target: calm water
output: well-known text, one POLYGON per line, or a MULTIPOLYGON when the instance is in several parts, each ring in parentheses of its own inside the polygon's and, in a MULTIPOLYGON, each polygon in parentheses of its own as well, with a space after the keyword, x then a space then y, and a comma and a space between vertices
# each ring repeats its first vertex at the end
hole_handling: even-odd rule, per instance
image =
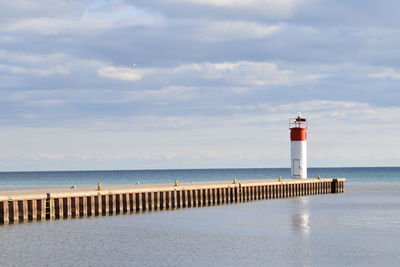
MULTIPOLYGON (((238 180, 253 179, 268 179, 280 177, 290 177, 290 169, 284 168, 274 168, 260 169, 212 169, 190 170, 137 170, 115 171, 61 171, 57 172, 53 171, 47 172, 0 172, 0 190, 13 189, 23 189, 41 187, 55 187, 76 185, 79 186, 97 186, 98 181, 105 185, 134 184, 138 182, 142 184, 167 183, 172 183, 177 179, 182 182, 201 181, 227 180, 229 181, 236 177, 238 180)), ((346 177, 350 183, 387 183, 400 182, 400 167, 372 168, 308 168, 309 177, 315 177, 320 174, 323 177, 346 177)))
MULTIPOLYGON (((13 225, 0 226, 0 266, 212 266, 354 266, 400 266, 400 168, 322 168, 309 170, 310 174, 348 178, 346 193, 337 195, 322 195, 290 199, 268 200, 229 205, 138 214, 13 225)), ((231 169, 227 170, 174 170, 150 171, 71 172, 0 173, 0 184, 1 188, 65 185, 91 185, 100 181, 105 184, 150 183, 171 182, 175 179, 191 181, 256 178, 271 178, 288 175, 288 169, 231 169)))

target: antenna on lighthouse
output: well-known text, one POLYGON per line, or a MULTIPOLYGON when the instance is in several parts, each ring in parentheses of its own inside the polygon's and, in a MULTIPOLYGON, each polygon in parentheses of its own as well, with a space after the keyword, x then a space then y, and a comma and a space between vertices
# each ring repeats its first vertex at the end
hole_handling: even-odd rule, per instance
POLYGON ((302 116, 299 111, 296 118, 289 118, 289 124, 291 144, 291 172, 292 178, 300 178, 302 179, 307 178, 307 137, 308 123, 308 119, 302 116))

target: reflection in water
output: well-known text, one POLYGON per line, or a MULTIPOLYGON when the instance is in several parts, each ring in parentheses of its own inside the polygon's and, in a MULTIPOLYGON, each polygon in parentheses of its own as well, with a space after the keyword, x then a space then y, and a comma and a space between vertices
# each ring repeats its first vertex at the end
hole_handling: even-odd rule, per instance
POLYGON ((309 201, 307 197, 303 197, 294 199, 293 206, 295 210, 292 216, 292 226, 295 233, 301 235, 300 243, 300 247, 298 248, 303 256, 301 260, 303 266, 311 266, 312 260, 312 254, 310 254, 312 247, 309 241, 310 231, 311 233, 310 222, 309 201))
POLYGON ((293 228, 296 232, 300 232, 307 239, 310 233, 310 227, 309 220, 310 216, 309 214, 308 199, 306 198, 298 198, 294 201, 296 204, 296 208, 298 212, 293 214, 292 218, 292 222, 293 228))
POLYGON ((0 225, 0 245, 1 257, 0 266, 134 266, 296 266, 400 266, 400 247, 399 243, 400 229, 400 184, 380 185, 375 183, 370 185, 364 184, 351 184, 352 192, 327 196, 310 196, 269 201, 257 201, 240 204, 144 213, 119 216, 109 216, 87 219, 47 221, 42 223, 31 223, 15 225, 0 225))

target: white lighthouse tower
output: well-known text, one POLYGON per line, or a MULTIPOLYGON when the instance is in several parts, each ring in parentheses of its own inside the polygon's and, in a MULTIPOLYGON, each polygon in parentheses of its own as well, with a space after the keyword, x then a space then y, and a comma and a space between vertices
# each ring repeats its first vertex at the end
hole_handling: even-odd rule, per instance
POLYGON ((289 118, 289 124, 291 144, 291 172, 292 178, 299 178, 303 179, 307 178, 307 136, 308 122, 307 118, 302 117, 299 112, 297 118, 289 118))

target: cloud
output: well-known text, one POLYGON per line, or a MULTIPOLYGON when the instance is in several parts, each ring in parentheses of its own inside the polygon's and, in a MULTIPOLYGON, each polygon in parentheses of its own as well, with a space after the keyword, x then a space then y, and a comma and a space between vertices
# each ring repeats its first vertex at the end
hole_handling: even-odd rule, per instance
POLYGON ((68 74, 69 72, 68 68, 62 66, 58 66, 50 68, 31 68, 9 65, 0 65, 0 72, 7 72, 13 74, 23 74, 34 75, 45 76, 57 74, 68 74))
MULTIPOLYGON (((119 80, 130 81, 135 81, 147 78, 148 80, 157 81, 157 77, 161 75, 167 80, 174 83, 178 83, 188 77, 192 77, 191 82, 192 86, 200 85, 203 83, 218 83, 225 82, 227 86, 232 84, 239 85, 262 86, 270 85, 272 86, 285 85, 313 81, 324 78, 324 75, 311 73, 303 73, 285 69, 281 69, 276 63, 268 62, 256 62, 241 61, 237 62, 230 62, 212 63, 206 62, 180 65, 172 68, 149 68, 143 69, 139 68, 135 69, 131 68, 110 66, 104 66, 98 69, 97 74, 102 77, 119 80)), ((187 88, 188 86, 181 85, 187 88)))
POLYGON ((4 62, 18 64, 22 64, 32 66, 40 66, 54 64, 58 64, 63 62, 68 61, 69 56, 65 54, 61 53, 40 53, 24 52, 26 53, 20 52, 13 52, 2 49, 0 51, 0 59, 4 62))
POLYGON ((199 30, 199 38, 207 42, 225 42, 231 40, 251 39, 264 38, 274 34, 282 30, 284 26, 280 24, 278 25, 266 25, 258 23, 243 21, 205 21, 201 28, 199 30))
POLYGON ((145 161, 171 161, 188 159, 193 160, 216 160, 218 161, 226 159, 247 160, 254 160, 258 158, 253 155, 238 153, 232 155, 228 154, 213 152, 204 153, 199 153, 129 153, 123 156, 104 155, 106 154, 99 155, 95 155, 88 153, 40 153, 30 154, 8 155, 0 154, 0 159, 11 161, 17 160, 30 160, 36 162, 40 161, 44 162, 67 161, 86 161, 103 162, 120 160, 124 161, 128 160, 145 161))
POLYGON ((141 130, 170 129, 193 130, 203 128, 205 129, 231 127, 235 128, 246 127, 263 127, 263 125, 281 125, 286 123, 287 118, 295 116, 299 112, 310 119, 313 123, 322 125, 327 124, 350 124, 367 126, 372 122, 376 125, 385 125, 397 122, 400 118, 400 107, 381 107, 373 106, 367 103, 323 100, 314 101, 294 102, 282 105, 275 105, 271 103, 265 103, 257 105, 243 106, 225 106, 221 108, 231 111, 220 114, 211 115, 187 114, 173 116, 160 114, 154 115, 115 117, 99 118, 95 123, 89 126, 98 127, 102 129, 134 129, 141 130))
POLYGON ((166 99, 171 98, 182 100, 187 100, 196 97, 195 89, 194 87, 178 86, 168 86, 159 90, 150 90, 134 91, 130 91, 127 96, 126 98, 122 99, 122 102, 130 101, 149 98, 149 99, 154 98, 166 99))
MULTIPOLYGON (((2 63, 0 66, 0 74, 5 75, 2 77, 19 77, 20 84, 26 84, 27 82, 24 77, 30 77, 30 79, 34 76, 45 76, 60 75, 67 76, 79 69, 94 70, 100 66, 104 66, 104 63, 93 59, 81 59, 62 53, 33 53, 9 52, 0 49, 0 59, 2 63)), ((37 90, 41 90, 41 88, 34 88, 37 90)))
POLYGON ((217 119, 215 118, 208 118, 197 116, 154 116, 147 115, 143 116, 129 116, 122 118, 109 117, 100 119, 97 121, 92 123, 92 126, 101 129, 120 129, 133 128, 138 130, 173 129, 177 129, 190 128, 195 127, 197 123, 204 124, 208 119, 208 123, 211 123, 217 119))
POLYGON ((100 155, 81 154, 77 153, 37 153, 33 154, 28 154, 10 155, 6 156, 4 155, 0 155, 0 158, 6 158, 9 160, 22 160, 43 161, 45 162, 50 161, 81 161, 79 160, 101 161, 120 160, 121 158, 120 156, 100 155))
MULTIPOLYGON (((206 12, 210 15, 215 12, 228 14, 234 12, 241 12, 245 14, 252 12, 255 16, 262 16, 270 18, 288 18, 293 16, 298 9, 309 2, 305 0, 250 0, 246 1, 224 0, 165 0, 160 2, 154 1, 150 1, 149 5, 161 7, 165 12, 169 13, 173 12, 167 6, 175 7, 176 6, 184 6, 189 14, 195 14, 194 10, 199 9, 198 14, 204 9, 201 8, 208 8, 202 15, 204 16, 206 12), (217 9, 217 11, 211 9, 217 9)), ((184 17, 184 14, 180 15, 184 17)))
POLYGON ((264 1, 260 0, 251 0, 243 2, 239 2, 234 0, 174 0, 171 2, 183 2, 196 4, 201 5, 211 5, 213 6, 224 7, 241 8, 250 6, 251 7, 260 7, 258 6, 263 5, 266 7, 272 7, 286 9, 293 7, 296 3, 300 2, 301 1, 293 0, 268 0, 264 1))
MULTIPOLYGON (((120 27, 142 26, 159 25, 163 23, 163 19, 157 14, 151 14, 138 9, 133 6, 122 4, 113 4, 98 10, 91 10, 91 12, 85 12, 83 11, 60 14, 60 16, 53 16, 50 14, 46 13, 41 16, 29 16, 7 21, 0 24, 0 29, 6 32, 24 32, 44 34, 75 33, 90 35, 99 31, 109 30, 120 27)), ((36 8, 32 6, 32 10, 36 10, 36 8)), ((82 7, 76 7, 82 10, 82 7)))
POLYGON ((14 169, 45 168, 104 168, 109 160, 108 168, 173 167, 190 166, 195 167, 246 166, 286 166, 287 118, 300 111, 310 118, 315 147, 310 150, 320 165, 334 163, 336 158, 345 164, 362 154, 366 165, 380 158, 384 162, 392 162, 386 155, 396 158, 393 146, 398 138, 399 105, 400 93, 398 87, 400 60, 398 51, 400 18, 397 13, 400 3, 395 2, 383 5, 371 0, 365 0, 362 5, 352 2, 301 0, 256 0, 244 1, 222 0, 139 0, 93 1, 47 0, 0 1, 0 138, 7 141, 2 148, 2 154, 35 155, 35 157, 14 159, 14 169), (105 161, 96 164, 96 155, 104 155, 105 161), (340 139, 344 143, 339 145, 330 141, 340 139), (372 124, 377 130, 369 130, 372 124))
POLYGON ((291 70, 279 68, 278 64, 271 62, 256 62, 240 61, 238 62, 206 63, 200 63, 183 65, 173 68, 169 73, 176 75, 186 75, 190 74, 202 79, 210 81, 223 81, 227 84, 244 85, 258 86, 271 85, 275 86, 280 85, 286 85, 300 82, 304 82, 316 80, 324 78, 324 75, 304 73, 298 72, 291 70))
POLYGON ((59 0, 55 2, 51 0, 34 1, 30 0, 19 0, 18 2, 12 1, 1 1, 0 6, 1 4, 0 14, 3 19, 17 19, 33 17, 56 17, 68 15, 68 16, 81 14, 84 11, 85 7, 89 2, 88 0, 77 1, 63 0, 59 0))
POLYGON ((262 121, 267 121, 271 122, 282 121, 282 117, 289 117, 293 116, 298 112, 302 112, 302 114, 308 117, 313 121, 319 122, 326 121, 336 121, 346 122, 352 124, 356 123, 369 125, 372 122, 377 125, 379 124, 394 123, 400 119, 400 107, 384 107, 374 106, 368 103, 359 102, 320 100, 313 100, 311 101, 305 101, 295 102, 279 105, 274 105, 270 103, 264 103, 256 105, 232 106, 230 109, 241 112, 249 112, 252 114, 257 114, 257 117, 262 121), (262 113, 268 114, 266 118, 258 117, 262 113))
POLYGON ((142 79, 145 74, 145 71, 138 70, 133 68, 119 67, 109 66, 105 66, 98 69, 97 74, 101 77, 109 78, 119 80, 130 81, 134 81, 142 79))
POLYGON ((376 73, 370 74, 369 77, 380 79, 400 79, 400 72, 396 72, 394 69, 390 68, 387 68, 383 70, 376 73))
POLYGON ((276 112, 284 111, 290 111, 296 109, 296 108, 300 110, 307 111, 336 110, 351 110, 368 109, 371 107, 370 104, 366 103, 343 101, 316 100, 310 101, 303 101, 294 103, 284 104, 274 108, 274 107, 269 110, 276 112))

